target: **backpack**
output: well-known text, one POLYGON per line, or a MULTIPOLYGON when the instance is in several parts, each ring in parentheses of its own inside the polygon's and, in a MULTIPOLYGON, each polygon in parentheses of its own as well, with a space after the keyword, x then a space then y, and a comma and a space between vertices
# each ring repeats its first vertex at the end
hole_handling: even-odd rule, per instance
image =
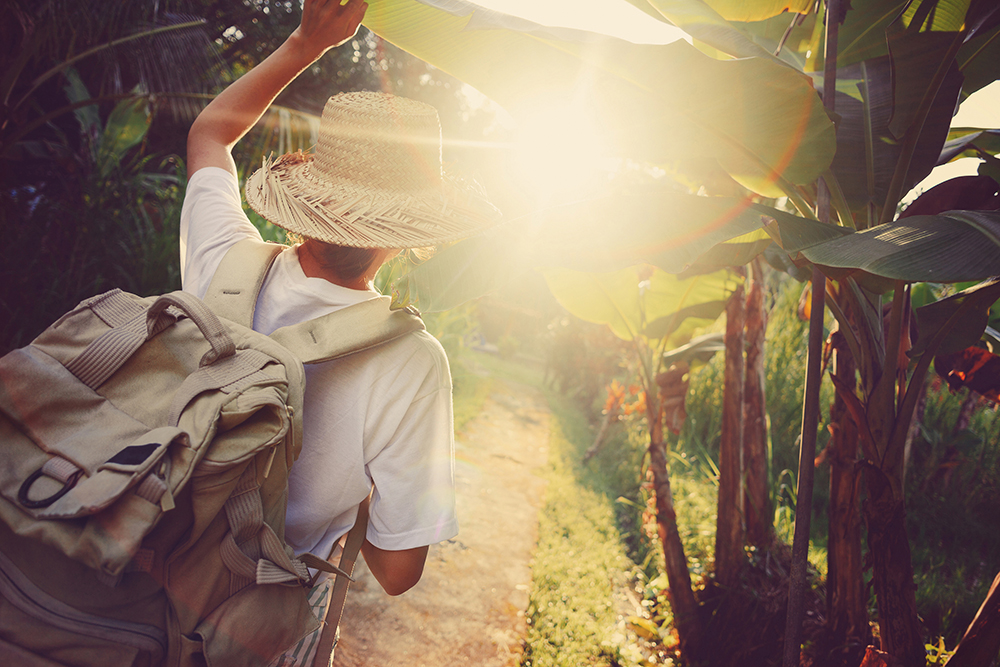
MULTIPOLYGON (((150 666, 304 664, 285 653, 325 625, 306 599, 314 580, 306 566, 337 574, 331 615, 321 640, 329 649, 350 574, 309 553, 297 558, 283 540, 288 472, 301 448, 304 364, 336 358, 424 328, 414 312, 388 310, 388 297, 371 300, 266 336, 250 329, 256 297, 280 246, 246 239, 227 252, 204 301, 182 291, 145 299, 116 289, 83 301, 27 345, 0 358, 0 649, 0 663, 13 665, 150 666)), ((350 570, 363 537, 364 515, 350 537, 342 565, 350 570)), ((317 664, 329 662, 329 653, 317 656, 317 664)))

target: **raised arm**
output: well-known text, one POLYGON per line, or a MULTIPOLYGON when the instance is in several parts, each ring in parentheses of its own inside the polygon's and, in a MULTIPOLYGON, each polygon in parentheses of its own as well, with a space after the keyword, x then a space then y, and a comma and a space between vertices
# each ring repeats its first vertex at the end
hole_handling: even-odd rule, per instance
POLYGON ((187 164, 189 176, 203 167, 215 166, 227 170, 236 175, 236 168, 231 153, 232 148, 260 118, 280 92, 305 69, 331 48, 342 44, 354 36, 368 6, 363 0, 348 0, 343 6, 339 0, 305 0, 301 24, 282 45, 262 62, 229 86, 200 113, 190 128, 187 143, 187 164))

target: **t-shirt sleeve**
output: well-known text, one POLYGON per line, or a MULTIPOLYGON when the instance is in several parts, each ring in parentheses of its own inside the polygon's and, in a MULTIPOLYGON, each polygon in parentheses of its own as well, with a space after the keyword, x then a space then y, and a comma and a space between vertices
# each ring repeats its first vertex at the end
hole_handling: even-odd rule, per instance
MULTIPOLYGON (((400 550, 424 546, 454 538, 458 532, 455 506, 453 412, 451 379, 446 357, 438 342, 428 335, 423 340, 423 349, 431 358, 430 364, 387 443, 366 465, 374 486, 367 537, 374 546, 387 550, 400 550)), ((414 362, 413 366, 423 371, 423 364, 414 362)))
POLYGON ((243 212, 237 179, 227 171, 216 167, 205 167, 195 172, 189 180, 182 208, 180 226, 180 264, 183 289, 200 297, 204 297, 213 276, 227 250, 238 241, 248 237, 260 238, 260 234, 243 212))

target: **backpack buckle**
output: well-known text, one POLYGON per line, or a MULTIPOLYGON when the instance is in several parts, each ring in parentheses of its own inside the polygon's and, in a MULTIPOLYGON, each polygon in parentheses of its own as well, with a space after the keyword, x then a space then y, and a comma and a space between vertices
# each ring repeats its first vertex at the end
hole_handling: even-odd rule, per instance
POLYGON ((48 507, 71 490, 84 472, 64 459, 50 459, 51 460, 31 474, 22 484, 18 492, 18 502, 24 507, 30 509, 36 509, 48 507), (63 482, 63 487, 51 495, 39 500, 32 500, 28 496, 31 487, 41 476, 48 476, 63 482), (71 466, 75 469, 67 474, 53 474, 55 466, 49 464, 54 461, 58 461, 71 466))

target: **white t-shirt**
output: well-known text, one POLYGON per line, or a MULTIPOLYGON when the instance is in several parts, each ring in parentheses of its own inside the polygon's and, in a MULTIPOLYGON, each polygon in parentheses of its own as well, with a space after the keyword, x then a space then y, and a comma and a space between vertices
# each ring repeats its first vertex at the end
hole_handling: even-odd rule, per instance
MULTIPOLYGON (((420 331, 344 358, 306 366, 303 450, 290 471, 286 539, 298 555, 308 550, 325 558, 338 538, 352 528, 358 506, 374 485, 367 539, 383 550, 404 550, 450 539, 458 533, 455 512, 453 423, 450 371, 444 350, 432 335, 420 331)), ((189 180, 181 217, 180 238, 182 283, 185 290, 203 298, 225 252, 240 239, 261 236, 243 213, 237 180, 225 170, 209 167, 198 170, 189 180)), ((268 334, 281 327, 314 318, 377 296, 376 292, 349 289, 302 273, 295 246, 281 252, 264 282, 255 311, 253 329, 268 334)))

